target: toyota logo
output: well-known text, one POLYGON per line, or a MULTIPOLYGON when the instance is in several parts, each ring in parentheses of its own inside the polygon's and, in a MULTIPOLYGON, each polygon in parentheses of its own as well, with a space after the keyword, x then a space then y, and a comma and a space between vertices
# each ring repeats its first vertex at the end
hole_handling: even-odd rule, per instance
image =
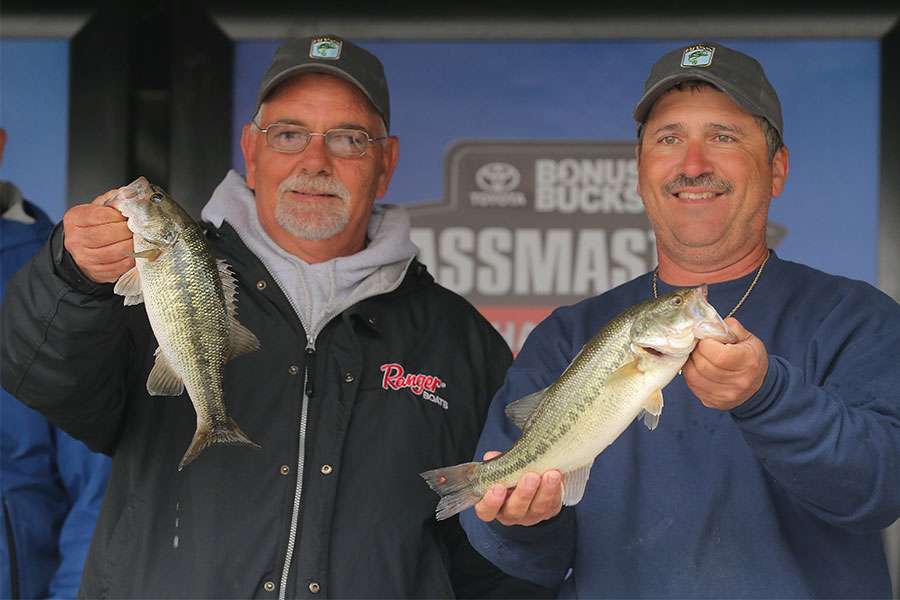
POLYGON ((497 162, 493 162, 484 165, 478 169, 475 175, 476 184, 484 191, 498 193, 508 192, 514 189, 519 185, 521 178, 519 171, 513 166, 507 163, 497 162))

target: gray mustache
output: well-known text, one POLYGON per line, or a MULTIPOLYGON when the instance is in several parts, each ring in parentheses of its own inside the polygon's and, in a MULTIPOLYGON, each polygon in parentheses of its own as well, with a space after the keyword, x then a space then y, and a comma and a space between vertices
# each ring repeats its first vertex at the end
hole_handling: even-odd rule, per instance
POLYGON ((666 193, 673 194, 685 188, 696 187, 700 187, 709 189, 718 193, 730 193, 733 189, 732 183, 708 173, 704 173, 696 177, 691 177, 681 174, 671 181, 666 183, 663 188, 666 193))
POLYGON ((301 174, 296 176, 290 177, 282 181, 279 185, 278 192, 283 193, 287 191, 297 191, 301 193, 316 195, 334 195, 345 201, 349 198, 349 192, 343 184, 335 178, 325 175, 316 175, 314 176, 301 174))

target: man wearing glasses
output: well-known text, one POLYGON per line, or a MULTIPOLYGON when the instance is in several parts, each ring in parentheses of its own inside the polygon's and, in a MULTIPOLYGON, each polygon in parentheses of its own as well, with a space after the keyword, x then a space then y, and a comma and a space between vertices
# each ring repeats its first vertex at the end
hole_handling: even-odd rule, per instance
POLYGON ((255 115, 241 132, 247 179, 230 171, 202 212, 213 253, 229 262, 238 280, 237 303, 240 321, 258 337, 262 348, 227 364, 224 393, 229 413, 260 449, 214 445, 180 473, 175 467, 195 428, 188 398, 152 398, 144 389, 156 345, 142 309, 126 308, 110 285, 132 266, 132 234, 118 212, 102 205, 116 190, 69 210, 47 246, 11 284, 4 309, 3 384, 94 449, 114 455, 113 471, 81 586, 86 597, 429 597, 526 596, 543 591, 505 576, 471 549, 457 520, 439 523, 433 517, 436 499, 417 473, 470 458, 490 400, 512 358, 502 338, 466 301, 437 285, 416 258, 404 210, 373 203, 386 192, 398 158, 398 139, 391 135, 388 90, 380 60, 366 51, 333 35, 292 41, 280 48, 261 82, 255 115))

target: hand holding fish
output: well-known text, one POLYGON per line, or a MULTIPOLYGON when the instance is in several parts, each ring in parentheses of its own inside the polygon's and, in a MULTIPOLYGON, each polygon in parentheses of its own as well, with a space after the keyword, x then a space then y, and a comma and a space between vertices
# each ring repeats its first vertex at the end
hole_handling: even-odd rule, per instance
POLYGON ((66 211, 63 218, 64 236, 64 245, 81 271, 90 279, 96 283, 112 283, 117 281, 120 276, 136 265, 131 255, 133 251, 133 234, 129 229, 125 217, 118 211, 108 206, 104 206, 104 202, 118 194, 118 189, 113 189, 99 196, 90 203, 75 206, 66 211))
MULTIPOLYGON (((556 516, 562 508, 562 497, 561 474, 556 470, 549 470, 541 476, 532 472, 523 475, 514 488, 508 489, 499 484, 492 485, 481 500, 474 507, 476 515, 485 522, 496 520, 506 526, 515 525, 531 526, 556 516)), ((484 460, 488 461, 502 453, 493 451, 485 453, 484 460)))
MULTIPOLYGON (((706 299, 706 286, 680 289, 625 309, 587 342, 556 381, 505 406, 506 415, 523 433, 505 453, 483 460, 429 470, 420 474, 429 486, 441 496, 435 513, 439 521, 479 504, 478 516, 486 521, 495 518, 506 524, 535 524, 559 513, 560 505, 573 506, 583 498, 594 459, 638 418, 651 430, 656 428, 663 408, 662 390, 683 367, 700 339, 710 338, 733 342, 737 339, 706 299), (499 490, 513 488, 507 495, 499 490)), ((711 364, 721 364, 717 358, 711 364)))
POLYGON ((724 411, 730 410, 740 405, 756 393, 764 381, 768 367, 768 355, 765 347, 759 339, 744 328, 737 319, 730 317, 724 321, 739 339, 736 343, 723 343, 714 339, 701 339, 683 368, 683 375, 688 386, 705 406, 724 411))

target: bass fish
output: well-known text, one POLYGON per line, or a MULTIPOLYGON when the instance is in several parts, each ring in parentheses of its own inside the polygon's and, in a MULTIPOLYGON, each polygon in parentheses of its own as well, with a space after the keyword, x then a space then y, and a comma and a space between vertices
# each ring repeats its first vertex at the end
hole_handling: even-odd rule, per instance
POLYGON ((191 443, 178 466, 179 470, 194 460, 206 448, 215 444, 230 444, 257 447, 226 412, 223 390, 224 367, 226 362, 240 355, 260 349, 260 344, 255 335, 237 320, 236 309, 237 283, 227 263, 213 258, 201 228, 166 192, 141 177, 119 191, 115 197, 105 202, 123 214, 132 233, 136 266, 121 276, 113 291, 125 297, 124 305, 144 304, 150 324, 159 345, 155 354, 155 362, 146 384, 148 394, 156 396, 179 396, 186 388, 197 415, 197 427, 191 443))
POLYGON ((576 505, 582 498, 594 459, 618 437, 637 417, 651 430, 656 429, 663 407, 662 390, 682 368, 700 338, 710 338, 733 344, 737 339, 706 299, 706 285, 695 288, 683 288, 666 295, 630 307, 611 321, 586 343, 559 378, 548 387, 510 403, 505 413, 523 433, 508 451, 485 462, 472 462, 428 471, 420 474, 432 489, 441 496, 436 512, 437 520, 446 519, 477 503, 491 486, 498 483, 511 489, 525 472, 541 473, 555 468, 563 474, 563 505, 576 505))

